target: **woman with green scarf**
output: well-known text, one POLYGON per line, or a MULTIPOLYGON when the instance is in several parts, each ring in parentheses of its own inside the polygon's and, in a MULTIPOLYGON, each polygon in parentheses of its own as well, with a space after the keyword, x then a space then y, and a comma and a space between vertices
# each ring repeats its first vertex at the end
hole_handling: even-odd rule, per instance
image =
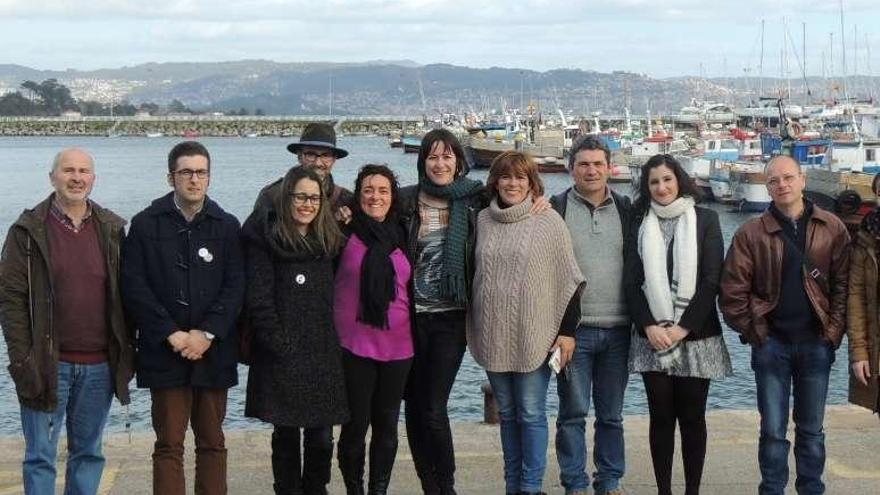
POLYGON ((447 402, 466 347, 465 326, 466 307, 472 274, 472 257, 477 213, 488 204, 482 182, 466 178, 468 167, 462 146, 452 133, 444 129, 429 131, 423 138, 417 162, 419 183, 400 190, 402 211, 407 231, 407 253, 413 264, 413 330, 415 354, 408 384, 405 413, 408 438, 414 463, 425 494, 453 494, 455 464, 453 444, 447 409, 447 402))
MULTIPOLYGON (((474 269, 473 260, 477 214, 490 203, 482 182, 466 177, 469 168, 463 147, 455 136, 447 129, 435 129, 426 134, 421 143, 417 164, 419 183, 400 190, 401 213, 407 232, 407 253, 413 264, 412 320, 415 353, 407 388, 405 413, 408 439, 415 466, 425 494, 454 494, 455 457, 447 407, 447 403, 466 348, 466 311, 474 269)), ((532 212, 539 212, 550 208, 549 202, 542 197, 536 200, 532 212)))

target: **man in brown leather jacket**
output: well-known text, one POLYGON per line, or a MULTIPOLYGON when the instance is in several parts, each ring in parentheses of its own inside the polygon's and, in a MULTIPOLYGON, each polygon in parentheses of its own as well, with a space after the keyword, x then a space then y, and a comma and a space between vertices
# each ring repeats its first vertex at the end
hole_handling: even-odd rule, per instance
POLYGON ((761 418, 758 460, 761 472, 760 494, 783 494, 788 481, 788 457, 790 444, 786 437, 790 397, 794 392, 796 486, 799 493, 822 494, 825 488, 821 478, 825 462, 823 422, 830 370, 844 331, 850 239, 844 224, 835 216, 804 199, 805 177, 798 163, 785 155, 770 160, 766 170, 767 188, 774 202, 761 216, 742 225, 735 235, 726 258, 721 285, 720 307, 726 321, 752 349, 751 361, 756 383, 758 408, 761 418))

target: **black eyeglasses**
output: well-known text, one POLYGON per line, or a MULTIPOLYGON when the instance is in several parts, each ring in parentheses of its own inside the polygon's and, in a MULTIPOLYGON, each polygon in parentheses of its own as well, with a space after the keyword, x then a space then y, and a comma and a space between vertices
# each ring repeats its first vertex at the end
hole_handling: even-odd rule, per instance
POLYGON ((336 158, 335 153, 330 151, 321 153, 319 153, 312 151, 306 151, 302 153, 303 158, 309 161, 316 161, 319 159, 324 162, 328 162, 336 158))
POLYGON ((310 195, 303 193, 292 193, 289 195, 293 198, 294 204, 299 205, 304 205, 307 201, 313 205, 320 205, 321 201, 321 195, 310 195))
POLYGON ((210 171, 207 169, 201 169, 197 170, 189 169, 181 169, 172 173, 179 177, 186 179, 192 179, 194 175, 199 179, 204 179, 210 176, 210 171))

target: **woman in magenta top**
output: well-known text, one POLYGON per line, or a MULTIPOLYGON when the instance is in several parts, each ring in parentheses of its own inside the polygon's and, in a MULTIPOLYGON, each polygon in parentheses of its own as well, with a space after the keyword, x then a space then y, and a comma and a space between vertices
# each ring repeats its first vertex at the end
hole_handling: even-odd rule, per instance
POLYGON ((364 494, 363 483, 366 431, 372 426, 368 494, 386 494, 397 449, 397 426, 401 402, 414 352, 411 332, 409 283, 412 271, 411 265, 404 252, 405 235, 396 211, 398 183, 393 173, 385 165, 365 165, 359 172, 356 182, 352 221, 347 227, 349 238, 339 260, 335 281, 334 320, 343 350, 343 366, 351 416, 349 422, 343 425, 338 446, 338 462, 348 494, 364 494))

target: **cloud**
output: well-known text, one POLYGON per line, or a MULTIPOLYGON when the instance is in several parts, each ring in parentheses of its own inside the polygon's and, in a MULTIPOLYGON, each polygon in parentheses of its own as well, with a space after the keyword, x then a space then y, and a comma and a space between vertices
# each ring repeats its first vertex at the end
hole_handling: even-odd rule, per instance
MULTIPOLYGON (((789 19, 789 31, 800 47, 800 22, 807 22, 810 65, 819 68, 818 58, 832 31, 839 40, 838 3, 816 0, 743 0, 739 2, 706 2, 702 0, 622 0, 599 2, 576 2, 557 0, 408 0, 327 0, 322 2, 283 0, 240 0, 236 2, 185 0, 122 1, 0 0, 0 46, 16 46, 16 50, 6 50, 2 61, 40 67, 113 67, 153 61, 220 61, 259 57, 281 61, 362 61, 374 59, 411 59, 424 63, 443 62, 475 66, 501 66, 546 69, 558 67, 591 68, 604 71, 619 69, 658 75, 696 74, 701 63, 708 74, 741 74, 744 66, 757 64, 761 19, 766 19, 767 68, 771 54, 778 60, 783 15, 789 19)), ((862 37, 880 24, 876 0, 849 0, 845 4, 847 27, 858 21, 862 37)))
MULTIPOLYGON (((321 2, 294 0, 242 0, 235 2, 217 2, 213 0, 154 0, 149 2, 114 0, 44 0, 37 2, 30 0, 0 0, 0 17, 35 20, 42 19, 182 19, 220 21, 288 20, 340 24, 370 22, 397 24, 416 23, 427 25, 482 24, 490 28, 497 24, 517 25, 526 24, 556 24, 589 23, 594 19, 612 20, 619 18, 662 21, 741 21, 753 19, 756 14, 771 16, 784 12, 793 12, 801 15, 837 13, 837 3, 817 0, 779 0, 775 1, 745 0, 738 2, 706 2, 702 0, 621 0, 613 2, 592 2, 581 4, 560 0, 479 1, 465 0, 328 0, 321 2)), ((848 11, 854 13, 875 8, 875 0, 852 0, 845 5, 848 11)))

